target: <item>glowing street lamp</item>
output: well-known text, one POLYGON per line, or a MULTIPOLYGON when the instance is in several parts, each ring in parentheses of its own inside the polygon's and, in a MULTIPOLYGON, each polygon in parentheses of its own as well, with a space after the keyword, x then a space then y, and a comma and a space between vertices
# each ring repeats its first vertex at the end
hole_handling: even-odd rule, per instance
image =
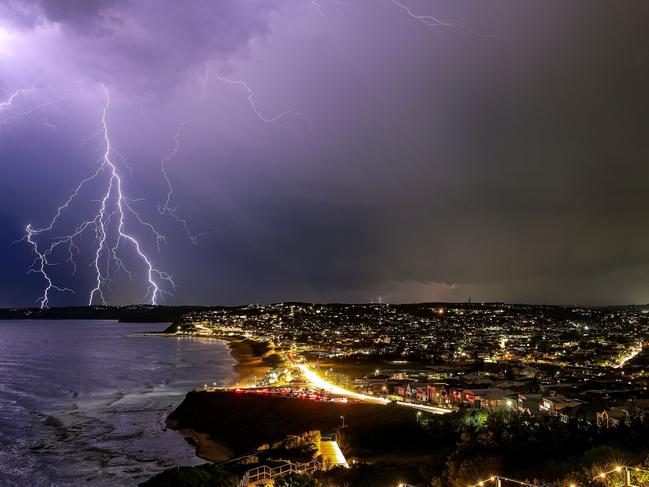
MULTIPOLYGON (((509 478, 500 476, 492 476, 487 479, 481 481, 473 485, 467 487, 480 487, 489 485, 493 485, 496 487, 502 487, 504 481, 508 484, 514 484, 526 487, 538 487, 534 484, 509 478), (487 484, 491 482, 495 484, 487 484)), ((576 487, 571 485, 570 487, 576 487)))
POLYGON ((626 466, 616 466, 611 470, 602 472, 593 480, 605 481, 608 475, 614 473, 623 473, 623 487, 628 487, 632 486, 631 479, 631 474, 633 471, 640 472, 640 471, 649 473, 649 470, 641 469, 637 467, 633 468, 626 466))

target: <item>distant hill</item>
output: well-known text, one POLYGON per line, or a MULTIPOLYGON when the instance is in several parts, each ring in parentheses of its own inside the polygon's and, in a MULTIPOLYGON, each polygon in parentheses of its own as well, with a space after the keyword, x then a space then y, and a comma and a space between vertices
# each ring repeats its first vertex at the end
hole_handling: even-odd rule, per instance
MULTIPOLYGON (((375 303, 363 303, 355 304, 333 303, 321 304, 317 303, 285 302, 263 305, 215 306, 164 306, 142 305, 114 306, 90 306, 39 308, 12 308, 0 309, 0 320, 41 319, 48 319, 52 320, 61 319, 73 320, 77 319, 116 320, 123 322, 175 322, 185 314, 190 312, 229 309, 233 310, 245 309, 249 312, 256 309, 261 313, 266 306, 294 306, 303 307, 318 306, 331 308, 360 307, 371 307, 382 306, 375 303)), ((437 308, 461 308, 465 309, 506 307, 515 310, 533 309, 542 310, 549 315, 569 317, 572 310, 580 308, 602 311, 614 311, 624 309, 638 309, 645 310, 649 309, 649 305, 591 306, 537 305, 496 303, 455 303, 432 302, 428 303, 387 304, 381 305, 395 307, 419 316, 434 314, 437 308)))
POLYGON ((71 307, 56 307, 43 309, 35 308, 22 308, 0 309, 0 320, 42 319, 47 320, 75 320, 79 319, 90 320, 116 320, 121 322, 146 323, 173 322, 184 314, 193 311, 206 309, 198 306, 162 306, 140 305, 130 305, 128 306, 93 306, 71 307))

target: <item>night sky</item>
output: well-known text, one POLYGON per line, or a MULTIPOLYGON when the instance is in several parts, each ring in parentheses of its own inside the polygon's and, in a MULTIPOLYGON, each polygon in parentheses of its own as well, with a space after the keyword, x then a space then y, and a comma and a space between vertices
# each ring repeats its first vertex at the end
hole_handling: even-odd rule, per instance
MULTIPOLYGON (((326 302, 335 301, 488 301, 601 304, 649 302, 649 2, 642 0, 335 0, 0 0, 0 307, 37 305, 46 283, 42 274, 28 272, 36 254, 23 238, 27 224, 45 228, 82 179, 92 175, 102 164, 101 116, 109 92, 107 117, 112 159, 120 175, 125 196, 142 221, 128 213, 126 225, 155 267, 172 275, 177 288, 159 301, 168 304, 233 304, 295 300, 326 302), (162 211, 168 191, 160 163, 174 151, 174 137, 183 121, 178 150, 165 163, 174 190, 170 204, 178 218, 162 211), (152 223, 167 239, 157 248, 155 236, 144 222, 152 223)), ((49 306, 86 304, 96 280, 93 259, 98 235, 93 227, 74 244, 75 275, 67 246, 50 255, 47 271, 58 286, 71 288, 75 293, 50 292, 49 306)), ((106 302, 114 304, 150 301, 143 262, 124 241, 119 254, 130 275, 105 254, 100 261, 109 279, 101 285, 106 302)), ((108 180, 105 172, 85 186, 51 230, 36 236, 41 249, 95 215, 108 180)))

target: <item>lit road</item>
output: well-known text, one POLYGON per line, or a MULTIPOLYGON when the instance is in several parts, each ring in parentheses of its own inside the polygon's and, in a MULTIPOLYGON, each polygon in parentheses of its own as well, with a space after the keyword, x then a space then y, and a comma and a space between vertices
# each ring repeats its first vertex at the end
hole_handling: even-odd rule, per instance
POLYGON ((641 344, 634 345, 630 350, 628 354, 622 358, 618 364, 614 365, 614 368, 623 368, 627 362, 631 360, 635 357, 642 352, 643 348, 642 342, 641 344))
MULTIPOLYGON (((304 364, 295 363, 294 365, 300 369, 306 379, 310 382, 312 386, 333 394, 369 403, 388 405, 391 401, 387 399, 363 394, 348 390, 331 383, 321 377, 314 371, 304 364)), ((396 401, 397 405, 435 414, 445 414, 450 412, 448 409, 400 401, 396 401)))

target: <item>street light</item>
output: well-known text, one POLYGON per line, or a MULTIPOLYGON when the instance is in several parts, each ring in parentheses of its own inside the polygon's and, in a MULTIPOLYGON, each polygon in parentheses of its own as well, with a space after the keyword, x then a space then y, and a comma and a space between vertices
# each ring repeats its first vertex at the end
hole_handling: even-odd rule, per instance
POLYGON ((495 486, 493 487, 502 487, 503 481, 509 484, 514 484, 526 487, 537 487, 537 485, 522 481, 500 476, 492 476, 487 479, 485 479, 473 485, 467 487, 476 487, 487 486, 489 482, 494 482, 495 486))
POLYGON ((345 417, 346 416, 342 415, 340 417, 342 421, 342 428, 345 428, 345 417))
POLYGON ((623 473, 623 486, 632 486, 632 472, 644 472, 649 473, 649 470, 643 469, 637 467, 619 466, 615 466, 612 470, 601 472, 594 480, 598 479, 604 482, 608 475, 612 473, 623 473))

